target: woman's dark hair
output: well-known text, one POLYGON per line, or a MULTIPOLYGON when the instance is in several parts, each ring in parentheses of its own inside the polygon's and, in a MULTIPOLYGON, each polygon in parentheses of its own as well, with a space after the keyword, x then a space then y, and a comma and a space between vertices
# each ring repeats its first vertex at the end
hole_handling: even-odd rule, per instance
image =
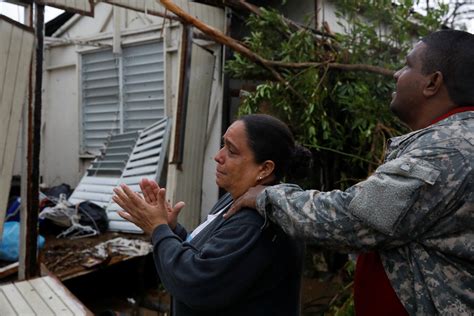
POLYGON ((429 74, 439 71, 443 74, 444 81, 449 95, 455 104, 459 106, 474 106, 474 35, 467 32, 455 30, 444 30, 432 33, 420 40, 427 45, 422 58, 422 73, 429 74))
POLYGON ((312 162, 312 155, 310 151, 302 146, 296 145, 292 134, 287 125, 278 119, 272 116, 263 114, 254 114, 240 117, 238 120, 243 122, 245 126, 249 144, 257 163, 262 163, 267 160, 272 160, 275 164, 275 168, 274 172, 277 180, 281 180, 286 175, 291 176, 292 179, 301 179, 308 175, 308 172, 312 162))

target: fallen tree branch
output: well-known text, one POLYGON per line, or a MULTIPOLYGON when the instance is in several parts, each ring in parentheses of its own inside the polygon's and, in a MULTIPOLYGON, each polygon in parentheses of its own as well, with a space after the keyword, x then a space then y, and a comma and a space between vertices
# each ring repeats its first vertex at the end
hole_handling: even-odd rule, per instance
POLYGON ((373 73, 380 74, 386 76, 393 76, 395 71, 381 67, 377 66, 362 64, 344 64, 332 62, 306 62, 296 63, 266 60, 267 63, 272 66, 284 68, 293 68, 298 69, 314 67, 314 68, 323 67, 327 67, 330 69, 335 69, 351 71, 360 71, 373 73))
POLYGON ((160 2, 164 7, 175 14, 185 22, 194 26, 219 43, 225 45, 268 70, 273 76, 306 104, 308 103, 281 75, 275 68, 293 68, 326 67, 329 69, 336 69, 350 71, 361 71, 389 76, 393 76, 394 71, 382 67, 362 64, 345 64, 329 62, 312 62, 296 63, 275 61, 267 60, 249 49, 236 40, 224 34, 218 30, 202 22, 184 11, 170 0, 155 0, 160 2))
POLYGON ((307 105, 308 103, 274 68, 263 58, 238 42, 232 38, 224 34, 218 30, 206 24, 187 13, 170 0, 155 0, 160 2, 164 7, 178 16, 184 21, 194 26, 212 38, 217 42, 227 46, 238 52, 268 70, 280 82, 307 105))

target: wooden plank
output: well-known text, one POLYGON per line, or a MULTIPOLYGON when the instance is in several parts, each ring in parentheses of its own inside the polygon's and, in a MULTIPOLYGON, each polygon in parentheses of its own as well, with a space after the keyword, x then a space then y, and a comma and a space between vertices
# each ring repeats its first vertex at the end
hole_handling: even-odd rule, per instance
POLYGON ((124 221, 126 220, 119 216, 117 212, 118 211, 122 209, 117 205, 117 211, 110 211, 110 209, 107 213, 107 214, 109 221, 124 221))
POLYGON ((162 130, 154 133, 150 133, 145 137, 140 137, 140 138, 137 143, 137 145, 143 144, 144 143, 149 142, 155 139, 160 138, 164 135, 165 131, 164 129, 162 130))
POLYGON ((0 315, 7 316, 15 316, 17 315, 13 307, 10 303, 7 298, 1 290, 0 291, 0 315))
POLYGON ((156 171, 156 166, 145 166, 147 167, 143 167, 126 170, 124 171, 123 176, 136 175, 143 175, 153 173, 157 172, 156 171))
POLYGON ((75 190, 75 192, 85 192, 98 193, 113 194, 113 188, 114 190, 115 186, 105 186, 89 184, 85 184, 78 186, 75 190))
POLYGON ((149 158, 145 159, 137 160, 128 164, 127 165, 127 169, 132 168, 139 166, 147 165, 151 164, 155 164, 158 162, 159 158, 158 156, 156 156, 149 158))
MULTIPOLYGON (((3 20, 0 20, 0 42, 3 44, 0 47, 0 96, 4 95, 3 94, 4 82, 6 78, 5 74, 8 63, 9 51, 9 47, 11 40, 11 34, 13 29, 13 25, 3 20)), ((6 109, 5 105, 0 106, 0 111, 3 117, 3 113, 1 111, 6 109)), ((3 134, 0 134, 0 138, 4 136, 3 134)))
MULTIPOLYGON (((4 167, 4 161, 9 149, 5 146, 8 138, 12 137, 10 133, 9 134, 10 120, 12 115, 12 111, 14 107, 13 100, 14 95, 13 93, 16 82, 17 72, 17 67, 18 67, 21 45, 21 41, 17 38, 23 31, 18 29, 12 28, 9 44, 7 44, 7 64, 4 73, 5 78, 3 83, 2 92, 0 96, 0 104, 5 108, 5 112, 0 118, 0 135, 6 135, 6 137, 2 137, 0 145, 0 149, 2 149, 2 157, 0 157, 0 165, 4 167)), ((2 21, 3 24, 8 22, 2 21)), ((16 149, 10 149, 14 151, 16 149)))
POLYGON ((130 158, 130 161, 135 161, 142 158, 160 154, 162 149, 163 148, 159 147, 157 148, 151 149, 144 152, 139 153, 130 158))
POLYGON ((19 315, 35 315, 34 311, 32 310, 30 306, 26 301, 18 290, 12 283, 6 285, 0 286, 0 291, 4 294, 15 310, 18 316, 19 315))
POLYGON ((41 278, 37 278, 29 281, 32 287, 38 292, 41 297, 46 303, 57 315, 72 316, 73 314, 71 311, 64 303, 55 293, 47 283, 41 278))
POLYGON ((100 193, 84 192, 74 192, 74 198, 77 199, 89 200, 94 201, 98 201, 102 202, 107 203, 109 202, 111 198, 111 194, 107 195, 107 194, 100 193))
POLYGON ((81 304, 79 302, 59 281, 52 277, 48 276, 42 278, 54 291, 56 294, 65 304, 74 315, 86 315, 90 312, 81 304))
POLYGON ((103 185, 116 186, 119 181, 119 178, 117 177, 111 178, 113 177, 97 177, 87 176, 81 180, 82 183, 89 184, 94 184, 103 185))
POLYGON ((7 206, 14 161, 17 149, 17 144, 20 127, 21 115, 24 103, 26 100, 29 71, 32 55, 34 43, 34 36, 32 32, 23 26, 18 24, 3 17, 0 17, 0 54, 0 237, 1 239, 3 228, 3 223, 7 206))
MULTIPOLYGON (((110 202, 94 201, 90 201, 100 206, 105 209, 106 209, 109 203, 110 202)), ((70 198, 69 201, 70 204, 76 205, 86 200, 80 199, 70 198)))
POLYGON ((103 2, 105 2, 118 5, 124 7, 143 12, 150 12, 150 14, 157 13, 164 13, 164 9, 157 1, 153 0, 142 0, 138 1, 134 0, 106 0, 103 2))
POLYGON ((37 0, 38 2, 70 12, 74 12, 78 13, 82 15, 93 16, 94 12, 94 7, 92 1, 94 0, 37 0))
POLYGON ((154 176, 156 175, 152 174, 149 174, 147 175, 137 176, 133 176, 125 177, 125 176, 122 178, 120 183, 124 183, 128 185, 132 184, 137 184, 142 180, 140 179, 146 178, 152 180, 156 180, 154 176))
POLYGON ((109 230, 115 231, 119 231, 133 233, 143 233, 143 231, 139 227, 132 223, 127 221, 109 221, 109 230))
POLYGON ((19 137, 20 128, 23 109, 23 105, 27 100, 27 96, 28 76, 31 57, 32 56, 34 39, 33 35, 22 30, 18 29, 17 37, 21 44, 20 47, 18 62, 15 68, 16 74, 15 82, 12 91, 13 98, 12 101, 12 108, 8 130, 9 136, 7 139, 5 150, 6 155, 4 157, 3 165, 10 170, 9 177, 11 179, 13 171, 17 145, 19 137))
POLYGON ((54 316, 55 314, 47 305, 36 291, 28 281, 22 281, 20 282, 13 283, 14 285, 28 303, 29 305, 33 307, 35 312, 37 315, 54 316))
POLYGON ((141 152, 148 149, 156 147, 161 145, 162 141, 162 139, 160 139, 155 141, 154 141, 143 144, 134 149, 134 153, 133 153, 132 154, 130 159, 133 160, 134 158, 134 154, 136 152, 138 151, 141 152))
MULTIPOLYGON (((8 276, 18 272, 19 261, 15 262, 14 262, 1 268, 0 269, 0 279, 1 279, 8 276)), ((1 312, 0 314, 1 316, 1 312)))
POLYGON ((168 172, 168 179, 174 179, 175 183, 167 187, 170 199, 174 201, 186 201, 187 209, 180 217, 180 222, 189 228, 195 228, 199 223, 202 198, 202 188, 203 168, 206 143, 206 138, 209 109, 209 103, 211 94, 215 61, 215 56, 197 45, 193 45, 191 63, 191 68, 189 94, 192 98, 192 106, 189 104, 186 115, 186 130, 184 142, 182 170, 175 168, 170 168, 168 172))
POLYGON ((154 134, 156 132, 160 130, 164 130, 163 131, 166 129, 167 119, 165 118, 152 125, 148 127, 144 130, 142 132, 140 135, 141 139, 142 138, 150 134, 154 134))

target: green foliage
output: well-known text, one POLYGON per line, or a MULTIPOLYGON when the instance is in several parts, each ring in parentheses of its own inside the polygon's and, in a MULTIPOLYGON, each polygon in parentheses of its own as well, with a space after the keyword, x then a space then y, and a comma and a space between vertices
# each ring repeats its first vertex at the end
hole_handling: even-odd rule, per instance
MULTIPOLYGON (((291 92, 288 87, 274 79, 268 70, 237 54, 226 66, 227 71, 236 78, 265 78, 265 82, 259 85, 243 102, 240 108, 240 114, 260 112, 263 108, 287 122, 292 129, 298 142, 312 149, 315 157, 315 169, 310 186, 325 189, 344 188, 367 176, 381 161, 385 140, 406 130, 391 114, 388 107, 394 86, 394 79, 371 73, 329 69, 323 66, 302 69, 288 68, 278 68, 280 73, 299 95, 291 92)), ((333 0, 338 9, 337 15, 346 32, 333 38, 317 36, 308 28, 295 28, 287 23, 276 10, 261 8, 261 16, 251 15, 246 22, 251 34, 243 40, 249 48, 261 56, 269 60, 297 63, 306 62, 335 62, 347 64, 369 64, 395 70, 399 67, 416 39, 438 28, 440 19, 447 9, 430 10, 427 17, 413 15, 411 8, 414 2, 406 0, 395 6, 390 1, 346 0, 333 0)))

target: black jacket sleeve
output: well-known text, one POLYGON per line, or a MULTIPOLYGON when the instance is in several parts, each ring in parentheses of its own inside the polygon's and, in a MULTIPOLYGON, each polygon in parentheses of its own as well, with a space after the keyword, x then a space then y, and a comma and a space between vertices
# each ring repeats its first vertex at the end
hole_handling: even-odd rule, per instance
POLYGON ((173 231, 177 236, 181 238, 181 240, 185 241, 187 237, 188 233, 184 227, 178 223, 177 224, 177 225, 173 231))
POLYGON ((256 211, 247 209, 241 211, 229 219, 217 230, 212 235, 200 249, 195 248, 192 243, 184 242, 173 233, 167 225, 159 225, 153 233, 152 239, 154 248, 155 264, 163 284, 174 297, 192 308, 205 310, 228 306, 239 300, 254 283, 262 271, 271 264, 272 250, 271 240, 267 238, 260 238, 263 233, 261 229, 263 219, 256 211))

